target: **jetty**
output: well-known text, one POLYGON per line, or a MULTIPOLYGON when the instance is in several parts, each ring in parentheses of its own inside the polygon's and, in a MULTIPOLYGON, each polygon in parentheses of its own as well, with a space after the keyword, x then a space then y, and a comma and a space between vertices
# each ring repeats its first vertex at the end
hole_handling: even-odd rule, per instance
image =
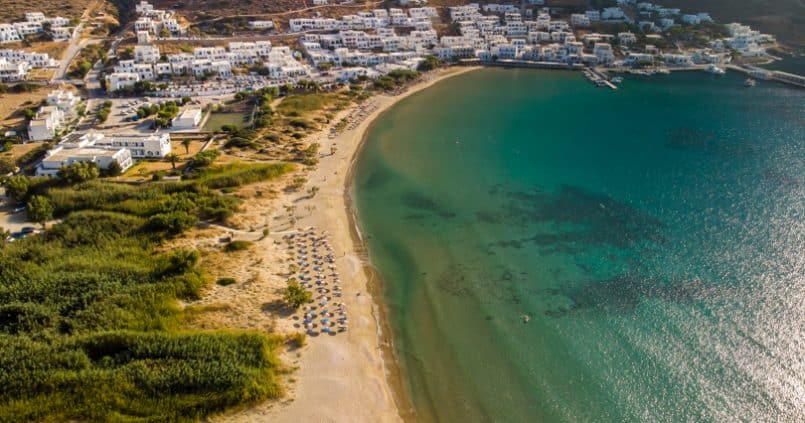
POLYGON ((586 67, 584 69, 584 75, 597 86, 606 86, 614 90, 617 90, 617 86, 610 81, 605 73, 594 68, 586 67))
POLYGON ((805 88, 805 76, 795 74, 786 72, 766 69, 750 65, 739 66, 735 65, 728 65, 727 68, 739 72, 744 73, 755 79, 769 80, 795 86, 801 88, 805 88))

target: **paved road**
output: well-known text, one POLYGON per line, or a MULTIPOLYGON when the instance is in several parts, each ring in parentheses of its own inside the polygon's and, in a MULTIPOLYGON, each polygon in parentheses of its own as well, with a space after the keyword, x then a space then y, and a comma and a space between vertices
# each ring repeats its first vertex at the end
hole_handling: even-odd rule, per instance
POLYGON ((88 4, 83 13, 78 24, 73 32, 73 35, 69 41, 68 45, 57 70, 51 80, 54 83, 60 83, 71 82, 70 80, 66 80, 65 76, 68 70, 69 66, 81 50, 93 40, 82 38, 83 30, 86 22, 90 17, 90 11, 95 9, 96 1, 88 4))
POLYGON ((80 34, 83 23, 78 26, 74 36, 71 39, 67 48, 63 56, 59 66, 52 79, 53 82, 65 82, 65 78, 69 65, 88 42, 88 39, 81 39, 80 34))

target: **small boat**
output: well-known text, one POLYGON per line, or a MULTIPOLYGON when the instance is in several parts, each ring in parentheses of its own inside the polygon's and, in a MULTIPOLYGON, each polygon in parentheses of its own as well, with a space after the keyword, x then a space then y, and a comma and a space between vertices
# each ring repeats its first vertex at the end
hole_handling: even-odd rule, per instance
POLYGON ((744 85, 748 87, 752 87, 756 86, 757 81, 751 78, 749 78, 745 80, 744 85))
POLYGON ((530 320, 530 316, 526 314, 522 314, 521 317, 523 323, 528 323, 530 320))
POLYGON ((623 82, 623 78, 618 76, 619 77, 613 77, 611 81, 614 83, 619 84, 623 82))
POLYGON ((725 74, 725 70, 715 65, 711 64, 705 69, 705 71, 711 74, 718 75, 723 75, 725 74))

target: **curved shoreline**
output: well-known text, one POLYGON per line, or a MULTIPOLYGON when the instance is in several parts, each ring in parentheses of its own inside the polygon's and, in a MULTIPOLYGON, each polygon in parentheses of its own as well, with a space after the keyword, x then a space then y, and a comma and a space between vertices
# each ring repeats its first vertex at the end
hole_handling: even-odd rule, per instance
POLYGON ((353 245, 352 249, 363 258, 362 264, 367 283, 367 287, 373 301, 380 348, 386 374, 386 379, 393 396, 398 415, 405 422, 416 422, 416 411, 409 395, 394 346, 394 335, 390 324, 388 308, 384 300, 383 280, 377 268, 372 264, 366 244, 361 232, 359 212, 355 203, 354 190, 355 175, 359 157, 367 140, 369 132, 376 122, 381 117, 400 101, 412 95, 448 78, 479 69, 478 67, 442 69, 434 78, 419 82, 404 92, 393 97, 370 116, 358 127, 356 136, 359 140, 352 151, 349 168, 344 187, 344 204, 348 216, 353 245))
POLYGON ((334 336, 317 336, 309 339, 301 354, 290 352, 282 359, 295 371, 288 376, 289 395, 278 401, 269 401, 218 419, 227 422, 295 422, 305 421, 328 422, 406 422, 415 420, 415 413, 407 394, 407 389, 393 349, 393 336, 388 320, 380 276, 372 265, 360 231, 360 224, 352 197, 355 165, 373 122, 401 100, 447 78, 478 69, 474 67, 445 68, 429 73, 402 92, 395 95, 377 94, 360 105, 341 112, 331 120, 331 125, 312 137, 311 142, 319 142, 321 151, 331 151, 320 156, 319 166, 305 174, 308 182, 302 191, 317 187, 316 195, 300 197, 298 193, 282 193, 273 202, 277 215, 284 208, 304 208, 310 212, 297 220, 296 227, 314 226, 318 231, 327 233, 335 256, 335 264, 342 279, 342 297, 350 316, 350 331, 334 336), (327 136, 330 127, 349 115, 360 118, 350 127, 332 138, 327 136))

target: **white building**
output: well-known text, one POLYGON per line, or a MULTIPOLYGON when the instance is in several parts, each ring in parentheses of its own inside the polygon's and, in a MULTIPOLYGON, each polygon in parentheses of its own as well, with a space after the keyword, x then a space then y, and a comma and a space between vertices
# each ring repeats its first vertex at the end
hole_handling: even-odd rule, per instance
POLYGON ((153 45, 136 45, 134 48, 134 58, 135 62, 140 63, 157 63, 160 59, 160 52, 158 47, 153 45))
POLYGON ((149 44, 151 41, 150 33, 147 31, 137 31, 137 35, 138 43, 141 44, 149 44))
POLYGON ((22 38, 17 30, 13 25, 9 24, 0 24, 0 43, 7 43, 21 41, 22 38))
POLYGON ((0 81, 5 82, 11 82, 24 80, 31 67, 29 63, 25 62, 21 62, 13 63, 4 58, 0 58, 0 81))
POLYGON ((633 44, 637 42, 637 39, 635 34, 631 32, 620 32, 622 33, 618 33, 618 40, 621 45, 629 45, 633 44))
POLYGON ((591 25, 591 21, 589 17, 585 14, 571 14, 571 25, 574 27, 586 27, 591 25))
POLYGON ((61 168, 79 162, 88 162, 95 163, 100 170, 106 170, 114 161, 118 164, 123 172, 128 169, 134 164, 129 150, 125 148, 106 148, 90 146, 81 146, 83 143, 63 143, 48 151, 46 155, 37 166, 35 174, 39 176, 55 177, 61 168))
POLYGON ((50 27, 49 31, 53 37, 55 41, 67 39, 73 34, 67 27, 69 20, 58 16, 49 18, 40 12, 27 12, 25 15, 25 21, 19 22, 0 24, 0 43, 4 43, 20 41, 27 36, 44 32, 44 23, 50 27))
POLYGON ((43 141, 53 139, 63 127, 64 123, 64 112, 55 106, 45 106, 40 108, 34 118, 29 122, 28 129, 28 136, 31 141, 43 141))
POLYGON ((196 108, 194 109, 189 109, 185 110, 175 118, 172 123, 172 128, 181 130, 188 129, 192 129, 197 127, 200 123, 202 117, 202 113, 201 109, 196 108))
POLYGON ((22 50, 0 49, 0 58, 6 59, 8 62, 15 63, 26 62, 33 68, 49 68, 58 66, 59 62, 51 58, 48 53, 29 52, 22 50))
POLYGON ((73 92, 64 90, 54 90, 48 94, 47 101, 48 105, 54 106, 66 114, 70 114, 74 112, 75 107, 80 103, 81 99, 80 97, 74 95, 73 92))
POLYGON ((141 80, 140 76, 136 73, 132 72, 115 72, 110 74, 106 76, 107 82, 107 90, 112 91, 116 91, 132 85, 141 80))
POLYGON ((274 22, 269 20, 256 20, 258 21, 253 21, 249 22, 249 26, 254 29, 262 30, 273 29, 274 27, 274 22))
POLYGON ((594 46, 593 53, 597 58, 597 63, 603 65, 609 65, 613 63, 614 59, 614 54, 611 45, 607 43, 596 43, 594 46))
POLYGON ((131 156, 135 158, 164 158, 172 151, 170 134, 166 133, 154 133, 149 135, 137 134, 115 134, 102 137, 93 143, 97 146, 119 148, 125 148, 131 151, 131 156))

